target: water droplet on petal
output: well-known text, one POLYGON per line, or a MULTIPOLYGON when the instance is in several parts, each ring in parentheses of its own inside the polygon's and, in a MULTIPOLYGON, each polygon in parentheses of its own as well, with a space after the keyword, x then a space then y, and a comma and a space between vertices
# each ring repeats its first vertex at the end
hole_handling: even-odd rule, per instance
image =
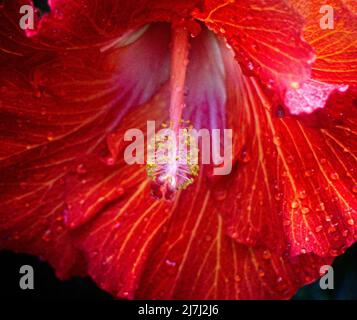
POLYGON ((352 188, 352 192, 355 193, 357 193, 357 185, 354 185, 352 188))
POLYGON ((317 233, 321 232, 323 228, 323 227, 324 226, 320 225, 316 227, 315 230, 317 233))
POLYGON ((76 172, 81 175, 81 174, 85 174, 87 171, 86 166, 85 168, 84 164, 79 164, 76 169, 76 172))
POLYGON ((176 262, 174 261, 172 261, 168 259, 165 261, 166 265, 167 265, 171 267, 175 267, 176 266, 176 262))
POLYGON ((249 150, 248 152, 247 148, 243 147, 241 151, 240 158, 241 161, 245 163, 247 163, 251 160, 251 156, 249 150))
POLYGON ((283 107, 284 106, 279 105, 277 108, 276 112, 276 116, 279 118, 284 118, 285 116, 285 111, 283 107))
POLYGON ((54 136, 52 132, 49 132, 47 136, 47 140, 49 141, 53 141, 54 140, 54 136))
POLYGON ((291 223, 290 220, 287 220, 283 222, 283 225, 286 226, 290 226, 291 223))
POLYGON ((334 172, 335 173, 331 173, 330 178, 333 180, 338 180, 339 178, 339 177, 338 173, 334 172))
POLYGON ((250 60, 247 65, 248 69, 251 71, 255 70, 254 69, 254 65, 250 60))
POLYGON ((336 230, 337 229, 333 226, 329 226, 327 230, 328 233, 330 234, 335 232, 336 230))
POLYGON ((342 85, 338 87, 338 91, 340 92, 344 92, 348 90, 349 86, 350 85, 342 85))
POLYGON ((314 172, 314 170, 312 169, 310 170, 305 171, 305 173, 304 173, 306 177, 310 177, 313 176, 314 172))
POLYGON ((265 276, 265 272, 261 270, 258 272, 259 277, 261 277, 261 278, 265 276))
POLYGON ((213 192, 213 196, 216 201, 222 201, 226 199, 228 194, 227 190, 221 190, 213 192))
POLYGON ((276 201, 280 201, 283 197, 283 194, 282 193, 278 193, 274 195, 276 196, 274 197, 276 201))
POLYGON ((354 218, 353 220, 352 218, 348 220, 347 223, 352 226, 354 225, 354 218))
POLYGON ((273 139, 273 143, 277 146, 280 146, 281 144, 281 138, 279 136, 275 136, 273 139))
POLYGON ((296 209, 299 205, 298 201, 294 201, 296 200, 292 201, 291 206, 293 209, 296 209))
POLYGON ((271 254, 269 250, 265 250, 263 253, 263 257, 265 260, 269 260, 271 258, 271 254))
POLYGON ((298 195, 300 199, 305 199, 307 195, 307 194, 305 190, 301 190, 298 195))
POLYGON ((43 234, 42 239, 43 241, 48 242, 51 240, 51 230, 48 230, 43 234))
POLYGON ((113 166, 115 163, 115 161, 113 157, 108 157, 104 160, 105 162, 108 166, 113 166))

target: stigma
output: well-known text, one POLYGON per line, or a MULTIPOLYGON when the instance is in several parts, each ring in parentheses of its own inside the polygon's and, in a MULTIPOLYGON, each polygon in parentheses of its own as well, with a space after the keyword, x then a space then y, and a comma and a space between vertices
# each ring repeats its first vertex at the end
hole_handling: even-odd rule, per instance
POLYGON ((149 143, 148 149, 152 157, 147 160, 147 171, 148 177, 152 180, 151 189, 153 196, 159 199, 164 198, 171 201, 178 190, 185 189, 194 182, 194 177, 198 175, 199 170, 198 161, 198 151, 197 142, 190 132, 191 127, 188 121, 184 121, 182 117, 185 106, 185 86, 190 45, 189 42, 190 34, 188 29, 184 25, 172 26, 171 65, 170 90, 170 102, 169 109, 170 119, 168 124, 163 124, 163 128, 159 131, 149 143))

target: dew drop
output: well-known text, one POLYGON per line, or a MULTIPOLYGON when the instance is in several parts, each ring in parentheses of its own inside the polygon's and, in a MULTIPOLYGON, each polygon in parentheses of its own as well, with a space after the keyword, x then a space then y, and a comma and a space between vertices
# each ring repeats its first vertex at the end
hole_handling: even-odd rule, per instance
POLYGON ((338 250, 335 249, 331 249, 333 250, 330 250, 330 255, 333 256, 338 256, 339 254, 338 250))
POLYGON ((339 178, 339 177, 338 173, 334 172, 335 173, 331 173, 330 178, 333 180, 338 180, 339 178))
POLYGON ((298 201, 294 201, 296 200, 292 201, 291 206, 294 210, 295 209, 298 208, 299 204, 298 201))
POLYGON ((292 163, 294 162, 294 157, 292 156, 288 156, 286 159, 287 163, 291 164, 292 163))
POLYGON ((352 218, 348 220, 347 223, 352 226, 354 225, 354 218, 353 220, 352 218))
POLYGON ((316 211, 324 211, 325 209, 325 204, 322 202, 321 202, 316 209, 316 211))
POLYGON ((298 194, 298 197, 301 199, 305 199, 307 195, 306 191, 305 190, 301 190, 298 194))
POLYGON ((76 169, 76 172, 81 175, 86 173, 87 171, 86 166, 85 168, 84 164, 79 164, 76 169))
POLYGON ((213 196, 216 201, 222 201, 226 199, 228 194, 227 191, 228 190, 221 190, 213 192, 213 196))
POLYGON ((283 222, 283 225, 286 226, 290 226, 291 223, 290 220, 287 220, 283 222))
POLYGON ((354 185, 352 188, 352 192, 355 193, 357 193, 357 185, 354 185))
POLYGON ((104 158, 106 159, 104 160, 107 165, 109 166, 113 166, 115 162, 114 158, 112 157, 106 157, 108 158, 104 158))
POLYGON ((314 170, 312 169, 310 170, 305 171, 305 173, 304 173, 306 177, 310 177, 313 176, 314 172, 314 170))
POLYGON ((233 49, 232 48, 232 46, 226 42, 226 48, 229 50, 233 49))
POLYGON ((63 226, 57 226, 55 230, 57 232, 55 233, 59 233, 63 232, 64 229, 63 226))
POLYGON ((54 134, 51 132, 49 132, 47 136, 47 140, 49 141, 53 141, 54 139, 54 134))
POLYGON ((248 69, 251 71, 255 70, 254 69, 254 65, 250 60, 247 65, 248 69))
POLYGON ((323 227, 324 226, 320 225, 316 227, 315 230, 317 233, 321 232, 323 228, 323 227))
POLYGON ((271 254, 269 250, 265 250, 263 253, 263 257, 265 260, 269 260, 271 258, 271 254))
POLYGON ((329 226, 327 232, 330 234, 335 232, 336 230, 337 229, 333 226, 329 226))
POLYGON ((310 209, 307 207, 303 207, 301 210, 302 214, 306 215, 307 214, 309 213, 310 209))
POLYGON ((116 195, 118 196, 122 196, 125 192, 124 188, 120 187, 119 186, 116 190, 116 195))
POLYGON ((279 105, 277 108, 276 112, 276 116, 279 118, 284 118, 285 116, 285 112, 283 106, 279 105))
POLYGON ((39 98, 43 97, 42 96, 42 94, 41 90, 38 89, 34 91, 34 97, 39 98))
POLYGON ((277 136, 276 135, 273 139, 273 143, 277 146, 280 146, 281 144, 281 138, 277 136))
POLYGON ((248 150, 244 147, 243 147, 241 151, 240 158, 241 161, 245 163, 247 163, 251 160, 251 156, 248 150))
POLYGON ((43 234, 42 239, 43 241, 48 242, 51 240, 51 230, 48 230, 43 234))
POLYGON ((280 201, 283 197, 283 194, 281 193, 276 193, 274 198, 275 198, 276 201, 280 201))
POLYGON ((265 272, 261 270, 258 272, 258 276, 261 278, 263 278, 265 276, 265 272))
POLYGON ((176 262, 174 261, 172 261, 168 259, 165 261, 166 265, 167 265, 171 267, 175 267, 176 266, 176 262))

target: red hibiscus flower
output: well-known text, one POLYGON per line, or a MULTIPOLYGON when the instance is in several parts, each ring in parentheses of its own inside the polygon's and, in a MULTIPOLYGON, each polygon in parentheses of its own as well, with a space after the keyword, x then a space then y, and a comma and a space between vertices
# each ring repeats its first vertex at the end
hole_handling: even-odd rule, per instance
MULTIPOLYGON (((329 264, 356 240, 356 202, 357 184, 356 167, 357 27, 356 8, 353 1, 335 0, 329 1, 334 11, 333 29, 320 28, 320 1, 284 0, 142 0, 138 1, 48 0, 50 12, 35 11, 34 31, 19 28, 20 6, 30 4, 28 0, 4 0, 0 11, 0 248, 34 254, 48 261, 55 269, 58 277, 65 278, 77 275, 90 275, 101 288, 120 298, 215 299, 240 299, 289 298, 302 286, 318 278, 321 265, 329 264), (145 165, 125 163, 123 155, 129 143, 124 141, 124 133, 131 128, 145 129, 148 120, 180 127, 181 119, 188 120, 195 129, 233 129, 233 170, 228 176, 214 176, 214 166, 199 164, 199 172, 185 190, 170 189, 166 181, 153 188, 145 165)), ((171 179, 188 172, 175 170, 171 179)))

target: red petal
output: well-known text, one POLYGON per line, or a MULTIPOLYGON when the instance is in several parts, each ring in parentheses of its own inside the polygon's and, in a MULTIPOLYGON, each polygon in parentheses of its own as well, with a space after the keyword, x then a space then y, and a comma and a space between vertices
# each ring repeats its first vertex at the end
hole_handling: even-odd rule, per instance
POLYGON ((170 219, 160 233, 155 244, 155 250, 151 252, 150 258, 146 265, 145 271, 141 279, 136 298, 144 299, 260 299, 289 298, 295 293, 296 289, 317 277, 319 268, 330 261, 317 258, 313 256, 305 255, 296 258, 282 257, 264 248, 251 248, 238 244, 225 234, 224 220, 217 208, 216 202, 210 191, 205 185, 205 179, 201 177, 190 191, 184 191, 179 200, 177 208, 172 212, 170 219))
MULTIPOLYGON (((168 78, 168 70, 167 66, 169 54, 168 46, 169 40, 161 25, 148 29, 143 37, 131 45, 124 48, 111 47, 100 53, 97 49, 92 49, 63 52, 51 52, 39 47, 31 47, 32 52, 22 56, 15 55, 11 52, 2 51, 2 56, 9 57, 8 64, 0 67, 1 76, 0 81, 1 95, 0 112, 0 173, 1 177, 0 234, 0 247, 38 255, 51 262, 61 277, 76 273, 82 272, 85 265, 81 254, 73 245, 72 239, 66 227, 70 224, 77 226, 101 208, 95 203, 100 192, 90 199, 88 195, 88 206, 94 206, 92 212, 87 208, 69 207, 81 194, 68 194, 72 190, 85 190, 82 163, 92 163, 106 155, 105 143, 108 133, 115 128, 128 110, 150 99, 168 78), (145 66, 137 63, 137 59, 152 61, 145 66), (141 76, 141 82, 136 81, 139 72, 141 76), (76 173, 81 177, 74 179, 76 173), (118 58, 119 63, 113 63, 118 58)), ((115 198, 120 195, 120 190, 116 189, 110 195, 115 198)), ((96 164, 98 170, 104 173, 110 171, 96 164)))
POLYGON ((243 75, 239 68, 229 55, 226 59, 226 70, 230 70, 227 82, 229 97, 227 105, 235 131, 235 140, 238 162, 228 193, 220 190, 227 190, 227 181, 217 191, 224 194, 222 204, 229 234, 240 243, 270 247, 280 252, 287 250, 294 255, 306 252, 312 252, 322 256, 337 255, 356 240, 356 171, 356 156, 357 148, 355 136, 356 114, 353 102, 357 92, 350 91, 336 96, 325 109, 311 116, 296 118, 287 114, 274 95, 264 92, 260 83, 243 75))
POLYGON ((206 0, 204 13, 199 13, 195 16, 204 22, 209 27, 219 34, 225 36, 237 55, 238 60, 249 74, 253 73, 261 77, 268 83, 272 84, 276 82, 284 87, 293 82, 300 82, 309 78, 310 72, 310 66, 314 57, 311 49, 301 38, 303 22, 299 14, 290 8, 285 1, 277 0, 261 1, 251 0, 242 2, 236 1, 228 1, 206 0))
POLYGON ((189 17, 194 9, 201 0, 150 0, 128 1, 103 1, 81 0, 75 2, 63 0, 52 0, 48 2, 52 12, 42 17, 35 33, 38 37, 33 41, 38 41, 43 45, 58 49, 69 48, 74 49, 103 46, 109 43, 114 39, 119 37, 125 32, 151 22, 165 22, 174 21, 189 17))
MULTIPOLYGON (((109 6, 103 5, 103 13, 92 2, 82 1, 78 4, 88 4, 88 15, 72 9, 79 2, 52 1, 52 16, 43 19, 39 40, 27 40, 19 49, 11 50, 19 35, 12 38, 6 36, 1 47, 2 57, 9 57, 9 68, 1 69, 1 84, 4 94, 1 101, 1 142, 4 147, 0 151, 1 196, 0 217, 1 247, 30 252, 40 255, 55 265, 60 276, 83 271, 83 259, 77 248, 84 252, 88 261, 89 272, 103 288, 121 297, 220 298, 288 298, 300 286, 316 278, 320 265, 331 262, 331 258, 322 259, 306 252, 335 256, 355 240, 355 200, 352 194, 355 190, 356 145, 353 138, 356 121, 351 104, 353 96, 335 97, 334 106, 321 111, 316 119, 274 118, 272 113, 276 106, 266 96, 257 81, 242 75, 236 66, 226 85, 244 89, 240 96, 228 90, 231 99, 242 100, 237 118, 229 119, 240 131, 235 140, 241 162, 227 194, 227 180, 223 189, 218 185, 211 191, 203 173, 192 188, 182 193, 174 204, 155 201, 150 197, 142 166, 124 167, 120 161, 109 167, 102 162, 108 154, 103 141, 130 110, 121 130, 145 124, 147 117, 160 118, 164 116, 160 106, 166 106, 165 93, 155 98, 141 110, 132 108, 150 99, 167 79, 167 68, 159 74, 155 71, 167 57, 168 41, 162 26, 152 27, 139 41, 125 48, 120 48, 123 20, 127 28, 130 22, 120 18, 131 12, 109 14, 115 27, 107 20, 96 30, 92 22, 108 16, 109 6), (134 62, 132 48, 146 43, 146 50, 135 50, 141 55, 134 62), (53 52, 53 46, 65 46, 75 50, 53 52), (108 41, 100 42, 99 33, 109 31, 108 41), (150 60, 146 71, 137 61, 150 60), (78 27, 82 37, 76 37, 71 28, 78 27), (142 75, 143 83, 133 82, 138 74, 142 75), (57 25, 59 37, 50 31, 57 25), (301 215, 303 208, 309 208, 307 215, 301 215), (256 204, 249 211, 249 200, 256 204), (117 61, 127 67, 118 69, 117 61), (60 23, 61 9, 65 22, 60 23), (286 250, 296 256, 283 255, 286 250), (153 105, 154 114, 147 113, 153 105), (238 189, 245 197, 240 200, 238 189), (292 204, 298 197, 298 207, 292 204), (224 200, 223 204, 219 210, 218 202, 224 200), (254 248, 243 244, 258 245, 254 248)), ((304 44, 298 39, 302 64, 295 66, 293 53, 282 59, 291 69, 291 73, 278 68, 279 77, 289 81, 304 78, 308 73, 307 52, 304 44)), ((154 14, 158 20, 177 19, 176 9, 187 5, 186 1, 179 1, 172 11, 168 1, 156 1, 154 7, 163 9, 154 14)), ((120 159, 124 147, 113 137, 108 139, 113 159, 120 159)), ((141 11, 133 26, 142 24, 152 13, 141 11)), ((228 108, 237 112, 237 104, 230 101, 228 108)), ((293 15, 289 9, 276 2, 284 12, 293 15)), ((272 73, 260 70, 260 74, 270 77, 272 73)), ((119 130, 115 134, 119 140, 124 131, 119 130)), ((284 110, 277 106, 279 117, 284 110)))
POLYGON ((291 2, 305 18, 304 37, 315 50, 317 57, 316 61, 313 66, 313 78, 317 80, 330 83, 345 84, 357 84, 357 30, 356 1, 348 1, 333 0, 326 3, 333 8, 334 18, 334 24, 333 29, 322 29, 320 26, 320 20, 326 13, 320 13, 321 6, 326 4, 318 1, 291 0, 291 2))

